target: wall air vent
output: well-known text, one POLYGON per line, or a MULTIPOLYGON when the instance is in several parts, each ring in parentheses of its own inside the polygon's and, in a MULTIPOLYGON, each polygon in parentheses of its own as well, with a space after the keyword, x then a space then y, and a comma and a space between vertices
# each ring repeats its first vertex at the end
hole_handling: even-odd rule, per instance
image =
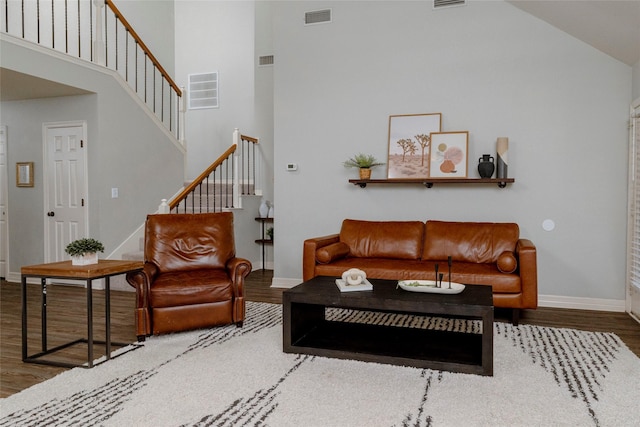
POLYGON ((192 109, 219 108, 218 88, 218 72, 208 72, 210 73, 192 74, 188 75, 188 108, 192 109))
POLYGON ((466 0, 433 0, 433 9, 438 9, 451 7, 458 6, 462 6, 466 5, 466 0))
POLYGON ((269 66, 274 64, 274 56, 272 55, 267 55, 263 56, 260 56, 258 65, 261 66, 269 66))
POLYGON ((327 23, 331 22, 331 9, 327 9, 323 10, 319 10, 315 11, 305 12, 305 25, 310 25, 323 23, 327 23))

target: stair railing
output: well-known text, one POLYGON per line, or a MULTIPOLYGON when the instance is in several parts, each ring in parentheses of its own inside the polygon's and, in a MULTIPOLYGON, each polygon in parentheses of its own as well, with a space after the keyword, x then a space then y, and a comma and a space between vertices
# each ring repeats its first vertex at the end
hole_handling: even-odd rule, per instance
POLYGON ((260 172, 261 156, 258 147, 259 139, 240 134, 239 130, 235 128, 233 136, 233 144, 206 169, 174 198, 168 204, 164 199, 159 208, 159 213, 194 213, 217 212, 227 209, 241 208, 241 195, 259 195, 261 191, 255 189, 260 187, 260 172))
POLYGON ((176 84, 111 0, 0 0, 0 30, 7 34, 104 66, 117 72, 177 140, 184 141, 184 103, 181 90, 176 84))

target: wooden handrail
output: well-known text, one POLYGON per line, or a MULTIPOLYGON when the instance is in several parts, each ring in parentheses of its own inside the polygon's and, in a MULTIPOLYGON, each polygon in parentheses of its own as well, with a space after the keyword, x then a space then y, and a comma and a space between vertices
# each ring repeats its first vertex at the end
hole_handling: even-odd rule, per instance
POLYGON ((222 155, 203 172, 188 186, 177 196, 168 204, 171 211, 173 209, 183 200, 199 185, 219 166, 232 154, 236 151, 237 147, 235 144, 227 149, 222 155))
POLYGON ((241 140, 242 140, 254 143, 255 144, 259 144, 259 142, 258 138, 248 136, 240 134, 241 140))
POLYGON ((137 34, 132 27, 113 3, 111 0, 105 0, 105 4, 111 9, 114 14, 122 23, 125 28, 132 36, 152 62, 169 84, 175 91, 180 98, 183 95, 180 89, 161 65, 142 40, 137 34))

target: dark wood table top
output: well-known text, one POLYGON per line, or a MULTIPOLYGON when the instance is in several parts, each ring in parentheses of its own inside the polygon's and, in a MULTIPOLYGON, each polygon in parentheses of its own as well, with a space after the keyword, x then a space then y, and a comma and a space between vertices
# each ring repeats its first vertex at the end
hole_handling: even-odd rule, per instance
POLYGON ((392 280, 368 279, 373 285, 373 291, 341 292, 335 284, 335 277, 319 276, 283 292, 283 297, 293 302, 348 308, 439 314, 480 316, 488 309, 493 309, 492 286, 482 285, 465 285, 465 289, 460 294, 443 294, 420 292, 411 292, 396 287, 397 281, 392 280))

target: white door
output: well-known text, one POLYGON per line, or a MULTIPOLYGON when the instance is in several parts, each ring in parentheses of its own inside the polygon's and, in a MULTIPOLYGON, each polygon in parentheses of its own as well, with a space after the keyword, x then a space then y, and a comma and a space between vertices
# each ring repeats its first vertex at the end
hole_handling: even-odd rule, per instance
POLYGON ((45 152, 44 190, 45 198, 45 262, 54 262, 70 259, 64 250, 70 242, 79 238, 87 237, 88 229, 87 215, 88 211, 87 202, 86 151, 86 123, 65 123, 61 124, 44 124, 45 152))
POLYGON ((7 203, 8 197, 7 193, 8 191, 7 150, 7 126, 0 126, 0 277, 7 278, 8 270, 8 208, 7 203))

